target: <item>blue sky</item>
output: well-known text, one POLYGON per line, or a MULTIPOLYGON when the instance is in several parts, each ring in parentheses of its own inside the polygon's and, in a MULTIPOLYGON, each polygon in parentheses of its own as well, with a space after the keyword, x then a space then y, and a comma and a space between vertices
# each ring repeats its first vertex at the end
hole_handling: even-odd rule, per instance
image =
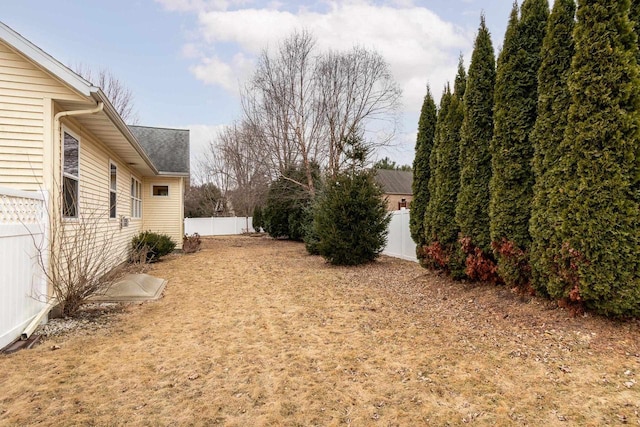
POLYGON ((458 55, 462 52, 468 65, 480 14, 484 11, 496 50, 501 47, 512 0, 471 0, 307 1, 301 2, 245 0, 115 0, 104 1, 82 0, 4 0, 0 20, 66 65, 81 63, 94 68, 107 67, 133 91, 140 125, 191 128, 192 164, 206 144, 221 127, 240 117, 238 87, 251 73, 256 54, 296 29, 306 28, 316 34, 320 48, 346 49, 356 44, 378 50, 389 61, 393 73, 403 90, 403 108, 402 128, 396 135, 394 147, 383 153, 400 163, 412 162, 418 115, 427 82, 438 98, 446 81, 454 79, 458 55))

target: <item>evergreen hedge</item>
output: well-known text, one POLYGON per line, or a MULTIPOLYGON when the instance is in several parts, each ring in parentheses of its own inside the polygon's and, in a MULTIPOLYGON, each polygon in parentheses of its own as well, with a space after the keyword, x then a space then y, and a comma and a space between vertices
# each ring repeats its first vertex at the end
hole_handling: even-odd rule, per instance
POLYGON ((637 61, 638 45, 629 16, 630 4, 628 0, 581 0, 577 13, 578 20, 575 29, 575 54, 573 58, 569 83, 571 98, 567 128, 562 145, 563 156, 553 190, 566 196, 567 205, 559 213, 561 248, 555 254, 555 270, 546 288, 551 296, 581 303, 602 314, 613 316, 640 315, 640 148, 640 75, 637 61))
MULTIPOLYGON (((464 98, 464 119, 460 141, 459 165, 460 171, 460 186, 456 205, 455 218, 462 238, 467 240, 469 255, 491 257, 491 243, 489 223, 489 185, 491 174, 491 157, 489 148, 493 132, 493 102, 496 73, 494 51, 490 35, 483 14, 479 27, 470 64, 464 98), (476 255, 474 248, 479 248, 481 252, 476 255)), ((476 273, 467 264, 467 275, 476 279, 476 273)))
POLYGON ((528 270, 527 253, 530 245, 529 224, 534 179, 530 164, 533 156, 533 149, 529 136, 536 119, 537 93, 537 74, 540 67, 540 53, 545 31, 549 8, 547 0, 525 0, 522 5, 521 16, 518 20, 517 2, 513 7, 502 51, 499 57, 496 77, 494 115, 494 132, 491 144, 492 170, 490 185, 490 228, 492 243, 498 259, 498 272, 508 286, 528 286, 530 274, 528 270))
POLYGON ((430 177, 430 172, 429 159, 433 148, 436 124, 437 120, 437 111, 435 103, 429 87, 427 87, 427 92, 424 98, 418 125, 418 131, 415 149, 415 156, 413 164, 413 174, 412 189, 413 199, 410 206, 410 228, 411 236, 418 248, 425 244, 424 219, 426 209, 429 199, 429 191, 428 184, 430 177))
POLYGON ((576 6, 574 0, 556 0, 548 22, 547 30, 542 49, 542 61, 538 76, 538 115, 531 138, 534 148, 534 155, 532 165, 535 177, 535 181, 530 224, 530 232, 532 239, 530 254, 530 260, 532 271, 532 284, 537 291, 546 293, 546 286, 554 266, 554 258, 562 243, 560 239, 558 213, 566 202, 563 195, 557 193, 557 183, 564 178, 564 171, 553 167, 559 163, 563 156, 561 145, 567 124, 567 116, 571 98, 569 92, 568 82, 574 49, 573 35, 576 6))
POLYGON ((466 74, 461 57, 459 62, 457 75, 455 81, 453 94, 448 95, 449 99, 445 114, 439 116, 439 130, 432 154, 435 158, 432 164, 432 180, 429 188, 430 198, 427 208, 427 219, 425 226, 427 240, 432 244, 429 255, 438 267, 446 268, 454 277, 462 277, 464 273, 464 259, 458 249, 458 239, 459 229, 455 220, 455 213, 460 181, 459 169, 458 165, 461 127, 464 117, 464 108, 463 99, 466 87, 466 74), (434 250, 443 252, 439 254, 433 253, 434 250))

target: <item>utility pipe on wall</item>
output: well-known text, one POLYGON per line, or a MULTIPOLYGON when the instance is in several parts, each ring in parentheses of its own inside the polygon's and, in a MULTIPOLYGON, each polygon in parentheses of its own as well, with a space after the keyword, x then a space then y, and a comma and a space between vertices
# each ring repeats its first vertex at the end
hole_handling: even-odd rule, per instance
MULTIPOLYGON (((103 111, 104 107, 104 103, 99 101, 97 106, 90 109, 65 111, 55 114, 54 119, 54 134, 52 140, 53 149, 52 152, 56 154, 55 146, 56 142, 61 139, 61 124, 60 119, 69 116, 88 115, 97 113, 103 111)), ((37 315, 32 320, 22 333, 20 338, 24 340, 28 339, 30 336, 45 317, 58 303, 57 299, 54 296, 37 315)), ((52 183, 58 182, 56 179, 57 167, 52 167, 53 178, 52 183)))

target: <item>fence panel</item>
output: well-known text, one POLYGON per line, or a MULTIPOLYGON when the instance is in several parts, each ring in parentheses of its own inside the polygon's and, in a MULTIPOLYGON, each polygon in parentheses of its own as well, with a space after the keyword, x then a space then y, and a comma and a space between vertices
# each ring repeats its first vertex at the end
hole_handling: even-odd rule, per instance
POLYGON ((0 349, 19 337, 23 330, 39 312, 43 307, 47 292, 46 281, 38 263, 39 247, 42 251, 46 242, 46 225, 48 220, 46 214, 46 196, 38 192, 23 192, 10 189, 0 188, 0 349))
POLYGON ((209 218, 185 218, 185 234, 192 234, 197 233, 202 236, 233 235, 239 235, 246 231, 253 232, 252 221, 252 217, 247 218, 243 217, 213 217, 209 218))
POLYGON ((393 211, 393 215, 388 229, 389 231, 387 244, 382 253, 386 255, 412 261, 417 262, 416 252, 416 246, 411 237, 409 225, 410 211, 407 209, 402 209, 397 211, 393 211))

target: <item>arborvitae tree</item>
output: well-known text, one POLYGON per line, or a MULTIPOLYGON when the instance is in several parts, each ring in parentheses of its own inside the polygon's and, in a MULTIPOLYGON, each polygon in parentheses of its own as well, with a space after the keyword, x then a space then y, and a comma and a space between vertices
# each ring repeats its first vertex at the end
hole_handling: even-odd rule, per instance
POLYGON ((517 3, 514 4, 505 38, 504 45, 498 61, 495 91, 494 120, 494 135, 491 143, 492 165, 492 175, 490 185, 490 227, 492 243, 498 259, 499 273, 507 285, 527 286, 529 282, 527 255, 531 240, 528 232, 534 179, 530 164, 533 156, 533 149, 529 136, 536 119, 537 93, 537 74, 540 67, 540 52, 545 32, 549 9, 547 0, 525 0, 522 5, 521 16, 518 21, 517 3))
POLYGON ((534 156, 532 164, 535 177, 534 193, 530 224, 530 232, 532 239, 530 254, 530 261, 532 272, 532 284, 539 291, 546 293, 546 284, 553 269, 555 255, 562 245, 558 231, 559 224, 557 216, 562 207, 557 204, 565 199, 556 193, 558 180, 564 180, 564 172, 554 167, 564 155, 560 150, 567 123, 567 117, 571 98, 569 92, 568 81, 571 71, 571 63, 574 52, 573 31, 575 23, 576 4, 574 0, 556 0, 548 22, 547 30, 542 49, 542 62, 538 76, 538 115, 531 138, 534 148, 534 156))
POLYGON ((489 183, 491 175, 491 158, 489 147, 493 132, 493 102, 496 73, 495 68, 495 57, 490 35, 482 15, 469 70, 464 100, 465 112, 461 136, 459 161, 460 171, 460 185, 456 209, 456 222, 460 229, 461 237, 469 239, 472 245, 482 250, 487 255, 491 252, 489 224, 489 183))
POLYGON ((425 244, 424 223, 425 210, 429 200, 429 191, 428 186, 430 175, 429 159, 433 146, 437 116, 437 112, 435 103, 429 87, 427 87, 427 92, 424 98, 420 117, 418 125, 418 132, 415 149, 415 156, 413 164, 413 180, 412 185, 413 195, 413 199, 410 206, 410 229, 412 238, 419 248, 425 244))
MULTIPOLYGON (((630 19, 634 24, 635 33, 638 39, 637 43, 640 43, 640 1, 635 0, 631 2, 631 6, 629 15, 630 19)), ((640 50, 639 48, 637 57, 637 61, 640 65, 640 50)))
POLYGON ((567 127, 561 149, 564 154, 558 168, 562 173, 554 174, 555 182, 551 192, 563 195, 566 203, 560 213, 559 221, 562 244, 555 256, 556 266, 546 288, 551 296, 580 302, 600 313, 613 316, 640 315, 640 152, 640 72, 636 60, 638 48, 629 15, 630 0, 581 0, 577 14, 578 20, 574 29, 575 50, 569 80, 571 99, 567 127))
POLYGON ((417 249, 418 258, 425 267, 444 267, 446 263, 437 261, 434 263, 433 245, 438 241, 437 233, 436 218, 438 212, 438 208, 435 204, 434 196, 437 190, 437 184, 435 175, 435 171, 441 161, 439 155, 441 151, 440 147, 445 144, 448 132, 448 119, 449 109, 453 96, 451 92, 449 84, 447 84, 441 97, 437 117, 437 121, 435 131, 434 142, 429 159, 429 168, 431 172, 428 183, 428 191, 430 196, 425 210, 424 221, 424 240, 425 244, 417 249))
POLYGON ((466 74, 463 64, 462 58, 460 58, 457 75, 455 80, 454 91, 450 98, 446 116, 442 117, 444 124, 438 137, 440 138, 434 151, 436 156, 435 168, 432 169, 433 187, 430 191, 430 199, 427 208, 427 215, 429 219, 427 231, 427 240, 437 244, 442 253, 434 257, 442 259, 437 263, 448 270, 456 277, 461 276, 464 269, 457 253, 457 243, 459 230, 455 221, 455 211, 460 179, 458 162, 459 158, 460 135, 464 114, 463 100, 466 86, 466 74))

